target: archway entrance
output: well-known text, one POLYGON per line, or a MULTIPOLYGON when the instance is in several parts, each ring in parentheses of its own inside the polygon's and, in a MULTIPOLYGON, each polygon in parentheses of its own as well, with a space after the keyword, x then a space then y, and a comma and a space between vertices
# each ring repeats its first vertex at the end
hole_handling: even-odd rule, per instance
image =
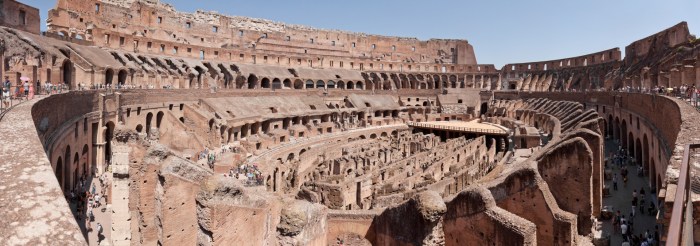
POLYGON ((114 75, 114 71, 111 69, 107 69, 105 73, 105 85, 113 84, 112 83, 114 75))
POLYGON ((114 123, 110 121, 106 124, 107 128, 105 132, 105 143, 106 141, 105 148, 105 159, 107 164, 111 163, 111 153, 112 155, 111 146, 111 142, 113 138, 113 132, 115 127, 114 123))
POLYGON ((126 70, 121 70, 118 74, 118 84, 120 85, 124 85, 126 83, 127 77, 128 75, 126 70))
POLYGON ((69 89, 73 89, 72 87, 73 69, 73 63, 68 60, 66 60, 63 65, 62 69, 63 77, 62 75, 63 84, 65 84, 69 89))
POLYGON ((488 104, 487 102, 483 102, 481 105, 480 110, 480 115, 485 115, 487 113, 488 109, 488 104))

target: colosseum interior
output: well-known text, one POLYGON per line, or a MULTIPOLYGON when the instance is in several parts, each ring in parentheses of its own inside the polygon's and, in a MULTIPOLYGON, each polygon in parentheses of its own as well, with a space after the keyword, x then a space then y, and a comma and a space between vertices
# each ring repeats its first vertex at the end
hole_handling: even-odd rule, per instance
POLYGON ((186 14, 159 0, 57 0, 46 21, 47 31, 41 32, 40 10, 13 0, 0 1, 0 77, 11 82, 11 91, 22 89, 24 77, 40 81, 36 98, 14 104, 0 113, 0 216, 7 222, 0 225, 0 245, 259 245, 616 245, 608 216, 617 208, 610 207, 611 173, 617 171, 608 144, 619 144, 630 160, 630 169, 642 171, 639 185, 648 187, 649 200, 657 206, 634 225, 661 228, 659 242, 674 245, 700 243, 700 187, 695 167, 700 129, 697 109, 681 97, 668 93, 649 93, 639 89, 660 86, 671 88, 700 84, 700 45, 683 22, 627 45, 624 58, 618 48, 556 60, 510 64, 498 69, 493 65, 477 63, 474 49, 468 41, 395 37, 322 29, 204 11, 186 14), (46 82, 52 82, 52 95, 46 95, 46 82))

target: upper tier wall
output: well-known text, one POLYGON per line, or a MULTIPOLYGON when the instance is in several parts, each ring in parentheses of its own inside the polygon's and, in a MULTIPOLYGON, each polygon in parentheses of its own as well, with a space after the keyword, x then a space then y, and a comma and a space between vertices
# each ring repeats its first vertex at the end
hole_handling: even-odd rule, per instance
POLYGON ((503 72, 519 72, 542 71, 562 69, 567 68, 588 66, 612 62, 618 62, 622 59, 619 47, 580 56, 547 61, 533 62, 519 63, 507 64, 500 70, 503 72))
POLYGON ((96 0, 59 0, 55 9, 50 10, 48 24, 50 33, 61 33, 66 36, 77 37, 93 41, 98 45, 118 44, 120 49, 133 50, 136 39, 143 46, 147 43, 153 43, 156 48, 162 43, 171 44, 194 49, 196 56, 204 48, 221 48, 220 53, 229 53, 225 50, 245 51, 271 55, 291 54, 325 56, 331 56, 349 59, 360 59, 387 62, 422 63, 430 64, 438 63, 470 65, 477 64, 473 48, 466 40, 456 40, 434 39, 423 41, 412 38, 391 37, 339 31, 324 30, 244 17, 227 16, 211 12, 184 13, 175 11, 171 6, 135 1, 118 5, 96 0))

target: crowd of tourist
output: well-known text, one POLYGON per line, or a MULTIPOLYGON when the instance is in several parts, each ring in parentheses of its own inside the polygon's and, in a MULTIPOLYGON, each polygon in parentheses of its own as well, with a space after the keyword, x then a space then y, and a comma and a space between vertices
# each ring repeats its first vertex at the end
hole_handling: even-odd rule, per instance
MULTIPOLYGON (((85 174, 79 178, 77 184, 70 192, 67 196, 67 199, 71 205, 75 204, 76 210, 75 216, 77 221, 85 221, 85 227, 88 233, 95 232, 98 234, 98 240, 104 239, 102 225, 98 223, 95 231, 92 228, 92 224, 95 220, 94 209, 100 209, 102 205, 107 203, 107 198, 103 192, 107 190, 108 180, 106 173, 104 173, 98 177, 100 188, 99 192, 94 183, 88 187, 87 183, 89 178, 85 174), (102 202, 104 198, 104 203, 102 202)), ((102 209, 104 213, 105 208, 102 209)))
POLYGON ((223 175, 229 177, 234 177, 237 179, 241 179, 241 174, 245 180, 245 184, 248 186, 259 186, 263 184, 263 177, 262 173, 255 164, 251 165, 242 164, 242 165, 236 168, 230 169, 228 174, 223 175))
MULTIPOLYGON (((612 194, 613 196, 624 197, 623 199, 630 204, 629 213, 621 212, 622 209, 618 208, 612 216, 612 222, 613 233, 622 237, 622 246, 649 246, 658 245, 659 241, 659 230, 657 225, 653 232, 635 227, 635 220, 641 216, 656 216, 657 210, 653 196, 647 194, 647 190, 642 186, 633 188, 632 194, 612 194)), ((629 169, 636 169, 637 176, 644 176, 645 171, 641 164, 634 161, 634 160, 624 148, 618 147, 617 151, 613 152, 606 163, 606 169, 610 169, 614 170, 612 174, 612 189, 611 193, 617 193, 621 181, 623 187, 627 187, 630 171, 629 169)), ((649 189, 650 194, 653 189, 649 189)))

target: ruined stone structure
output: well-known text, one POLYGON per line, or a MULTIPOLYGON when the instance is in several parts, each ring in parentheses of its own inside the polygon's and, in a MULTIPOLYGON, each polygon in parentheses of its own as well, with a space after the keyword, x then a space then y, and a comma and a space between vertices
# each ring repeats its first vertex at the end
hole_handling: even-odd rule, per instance
POLYGON ((506 65, 501 69, 477 63, 473 48, 466 40, 420 40, 313 28, 244 17, 226 16, 211 12, 181 13, 159 0, 58 0, 55 8, 48 12, 48 31, 42 35, 32 29, 39 22, 31 8, 10 0, 2 3, 0 36, 3 73, 16 86, 22 76, 63 85, 73 91, 24 102, 0 114, 1 145, 0 154, 6 164, 0 168, 0 208, 0 216, 12 222, 0 225, 0 242, 9 245, 44 244, 79 245, 87 243, 64 197, 82 176, 107 173, 114 179, 105 196, 111 211, 110 242, 116 245, 336 245, 341 241, 346 245, 587 245, 600 242, 597 223, 603 207, 604 138, 617 138, 649 174, 649 182, 667 210, 659 220, 667 225, 673 207, 683 145, 696 140, 698 111, 685 102, 668 96, 596 90, 700 83, 700 48, 684 22, 627 46, 625 59, 616 48, 572 58, 506 65), (16 26, 17 9, 27 9, 27 29, 16 26), (514 156, 515 151, 526 151, 528 156, 514 156))

